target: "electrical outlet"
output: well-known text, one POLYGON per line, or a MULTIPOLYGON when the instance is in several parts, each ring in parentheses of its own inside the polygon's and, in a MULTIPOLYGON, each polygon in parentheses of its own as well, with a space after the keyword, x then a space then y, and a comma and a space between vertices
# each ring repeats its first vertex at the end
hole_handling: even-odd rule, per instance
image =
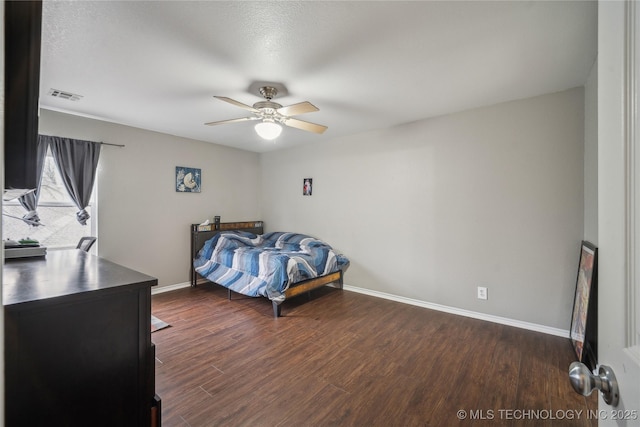
POLYGON ((487 300, 488 298, 488 288, 486 287, 480 287, 480 285, 477 289, 477 297, 478 299, 487 300))

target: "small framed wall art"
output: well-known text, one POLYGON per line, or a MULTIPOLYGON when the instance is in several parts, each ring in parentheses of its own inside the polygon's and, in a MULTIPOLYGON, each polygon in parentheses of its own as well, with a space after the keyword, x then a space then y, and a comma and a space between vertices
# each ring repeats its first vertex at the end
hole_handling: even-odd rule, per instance
POLYGON ((311 178, 304 178, 303 181, 303 195, 306 196, 311 196, 312 194, 312 189, 313 179, 311 178))
POLYGON ((585 363, 591 370, 595 369, 597 362, 597 248, 589 242, 582 240, 578 269, 570 334, 572 344, 578 361, 585 363))
POLYGON ((180 166, 176 166, 176 176, 175 174, 176 182, 176 192, 181 192, 200 193, 201 189, 201 169, 197 168, 184 167, 180 166))

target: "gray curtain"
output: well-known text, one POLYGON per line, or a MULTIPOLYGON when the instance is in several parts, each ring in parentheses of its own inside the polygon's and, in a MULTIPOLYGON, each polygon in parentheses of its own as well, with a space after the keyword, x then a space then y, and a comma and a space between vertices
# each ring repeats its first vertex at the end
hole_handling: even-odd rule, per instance
POLYGON ((38 134, 37 147, 36 168, 37 166, 36 175, 37 186, 35 191, 22 196, 18 199, 21 205, 28 211, 22 218, 30 225, 34 226, 40 226, 40 219, 37 213, 37 208, 40 192, 42 173, 48 145, 48 139, 38 134))
POLYGON ((80 224, 85 225, 90 216, 85 209, 89 203, 95 180, 97 166, 100 154, 101 144, 96 142, 72 139, 53 136, 47 136, 52 154, 55 162, 60 172, 64 186, 75 203, 79 210, 76 215, 77 219, 80 224))

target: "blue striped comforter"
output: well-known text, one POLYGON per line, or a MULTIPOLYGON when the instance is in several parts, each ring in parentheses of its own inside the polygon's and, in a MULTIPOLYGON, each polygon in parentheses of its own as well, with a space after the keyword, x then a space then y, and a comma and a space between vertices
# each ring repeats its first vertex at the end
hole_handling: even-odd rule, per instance
POLYGON ((350 261, 341 254, 337 254, 330 245, 318 239, 302 234, 286 232, 274 232, 261 235, 240 231, 221 232, 207 241, 194 261, 194 266, 197 273, 211 281, 248 296, 264 296, 276 302, 282 302, 285 298, 283 294, 290 285, 304 280, 325 275, 348 267, 350 261))

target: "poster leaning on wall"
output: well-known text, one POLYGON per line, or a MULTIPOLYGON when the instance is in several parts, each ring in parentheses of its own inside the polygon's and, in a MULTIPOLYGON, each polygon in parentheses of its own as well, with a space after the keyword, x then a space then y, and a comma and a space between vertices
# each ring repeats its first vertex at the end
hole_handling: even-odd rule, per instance
POLYGON ((591 370, 595 369, 597 362, 597 248, 589 242, 582 241, 581 246, 578 269, 570 334, 572 344, 576 354, 577 360, 588 366, 591 370))

